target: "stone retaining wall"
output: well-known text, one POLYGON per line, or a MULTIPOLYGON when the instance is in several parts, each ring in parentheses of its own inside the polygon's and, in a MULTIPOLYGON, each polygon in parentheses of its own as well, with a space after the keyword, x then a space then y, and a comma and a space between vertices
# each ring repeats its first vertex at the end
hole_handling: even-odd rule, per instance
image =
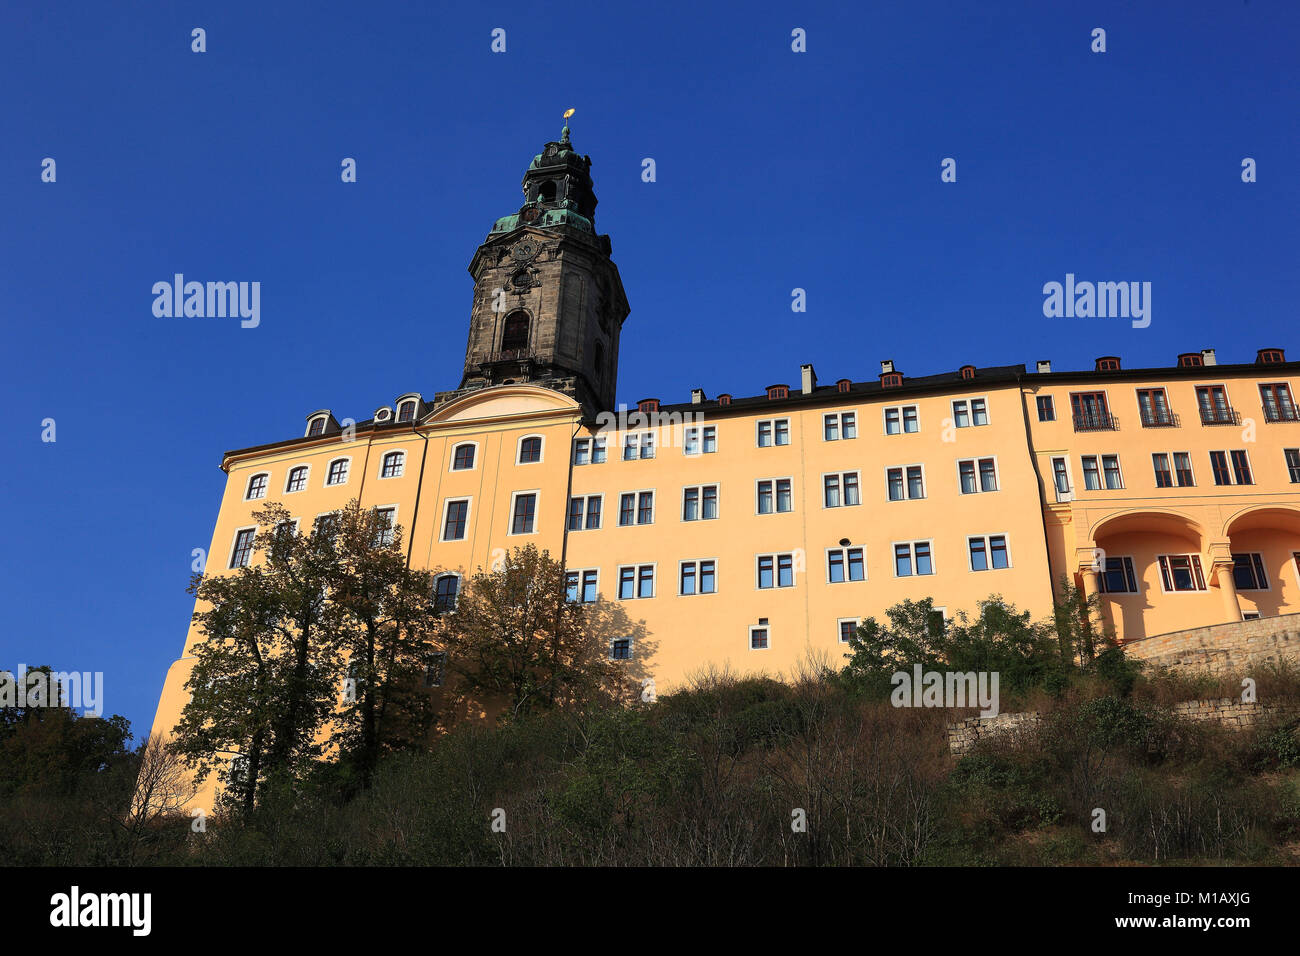
POLYGON ((1124 651, 1132 657, 1176 670, 1191 669, 1217 674, 1241 674, 1252 665, 1285 660, 1300 663, 1300 613, 1246 621, 1208 626, 1137 639, 1124 644, 1124 651))

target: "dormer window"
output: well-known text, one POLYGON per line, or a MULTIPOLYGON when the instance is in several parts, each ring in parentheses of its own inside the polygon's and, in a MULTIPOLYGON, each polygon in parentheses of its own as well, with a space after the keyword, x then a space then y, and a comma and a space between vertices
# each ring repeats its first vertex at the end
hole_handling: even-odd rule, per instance
POLYGON ((975 376, 976 368, 972 365, 961 366, 960 373, 961 378, 966 380, 973 379, 975 376))
POLYGON ((1280 364, 1285 362, 1285 358, 1283 350, 1279 349, 1261 349, 1257 354, 1257 364, 1280 364))
POLYGON ((1112 356, 1097 358, 1095 370, 1100 372, 1111 371, 1117 371, 1121 369, 1120 358, 1112 356))
POLYGON ((849 391, 851 386, 851 379, 845 378, 837 381, 836 385, 839 392, 844 393, 849 391))
POLYGON ((1178 356, 1178 366, 1183 368, 1192 367, 1203 367, 1203 356, 1197 351, 1192 353, 1183 353, 1178 356))
POLYGON ((731 404, 731 394, 723 393, 718 396, 717 400, 720 405, 725 406, 731 404))
POLYGON ((314 437, 322 435, 324 432, 327 420, 325 416, 319 416, 312 419, 309 425, 307 436, 314 437))
POLYGON ((789 390, 787 385, 772 385, 767 387, 767 396, 769 400, 783 399, 788 398, 789 390))
POLYGON ((416 403, 413 399, 401 403, 398 407, 397 422, 411 422, 415 418, 416 408, 416 403))
POLYGON ((638 402, 638 411, 645 413, 654 413, 659 411, 660 401, 656 398, 644 399, 638 402))
POLYGON ((902 377, 901 373, 895 372, 890 372, 881 375, 880 379, 882 387, 887 388, 894 387, 898 387, 902 385, 902 377))

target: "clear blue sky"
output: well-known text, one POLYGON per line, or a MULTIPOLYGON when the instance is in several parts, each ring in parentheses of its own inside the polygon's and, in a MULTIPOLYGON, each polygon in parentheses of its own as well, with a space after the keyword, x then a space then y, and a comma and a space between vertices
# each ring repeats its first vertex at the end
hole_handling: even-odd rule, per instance
POLYGON ((465 268, 496 217, 516 211, 522 170, 574 105, 573 143, 593 159, 600 231, 610 234, 632 308, 622 339, 619 399, 686 400, 691 386, 750 395, 814 362, 822 380, 874 378, 884 357, 908 374, 1053 358, 1057 368, 1088 367, 1098 354, 1120 354, 1129 367, 1171 364, 1177 352, 1215 346, 1221 361, 1252 361, 1257 347, 1281 345, 1297 357, 1300 5, 1291 0, 1141 2, 595 3, 135 3, 7 1, 0 13, 0 281, 8 356, 0 394, 6 413, 0 667, 40 663, 107 674, 107 706, 146 734, 168 664, 180 653, 193 601, 185 592, 193 548, 208 546, 223 483, 222 451, 300 435, 306 413, 323 406, 359 420, 405 391, 433 392, 458 385, 473 287, 465 268), (1041 286, 1070 271, 1083 279, 1152 282, 1152 326, 1138 331, 1122 320, 1043 318, 1041 286), (261 281, 261 327, 242 330, 234 319, 155 319, 151 286, 178 271, 193 279, 261 281), (340 183, 341 158, 357 158, 358 183, 340 183), (807 289, 808 313, 791 314, 792 288, 807 289), (940 183, 942 158, 957 159, 957 183, 940 183), (191 53, 191 28, 207 29, 207 53, 191 53), (1089 52, 1093 27, 1107 30, 1107 53, 1089 52), (1259 182, 1242 184, 1240 162, 1255 157, 1259 182), (507 53, 489 52, 494 27, 506 29, 507 53), (44 157, 57 160, 57 183, 39 181, 44 157), (57 420, 57 443, 41 443, 41 420, 57 420), (790 51, 793 28, 806 29, 808 53, 790 51), (657 183, 640 181, 644 157, 656 159, 657 183))

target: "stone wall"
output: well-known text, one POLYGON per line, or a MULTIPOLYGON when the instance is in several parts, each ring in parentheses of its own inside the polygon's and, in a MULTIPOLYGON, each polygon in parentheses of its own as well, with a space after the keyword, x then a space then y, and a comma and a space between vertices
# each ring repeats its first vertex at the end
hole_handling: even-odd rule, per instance
POLYGON ((1214 720, 1236 729, 1245 729, 1267 716, 1294 716, 1298 711, 1296 705, 1288 704, 1274 705, 1255 702, 1246 703, 1234 698, 1224 698, 1216 700, 1185 701, 1172 706, 1171 711, 1177 717, 1195 720, 1214 720))
POLYGON ((1175 670, 1192 669, 1217 674, 1240 674, 1250 666, 1287 659, 1300 664, 1300 613, 1196 628, 1136 639, 1124 644, 1125 652, 1132 657, 1175 670))
POLYGON ((949 749, 952 754, 960 755, 969 752, 980 739, 995 736, 1005 736, 1013 739, 1018 736, 1034 732, 1040 723, 1040 715, 1036 712, 1002 714, 992 717, 983 718, 975 716, 953 724, 949 724, 947 729, 949 749))

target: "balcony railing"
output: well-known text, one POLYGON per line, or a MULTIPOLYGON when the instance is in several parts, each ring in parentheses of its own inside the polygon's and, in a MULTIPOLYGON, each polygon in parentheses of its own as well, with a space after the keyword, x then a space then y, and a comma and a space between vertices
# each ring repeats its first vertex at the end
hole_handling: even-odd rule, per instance
POLYGON ((1145 412, 1141 414, 1141 425, 1146 428, 1167 427, 1180 427, 1179 415, 1168 411, 1160 412, 1145 412))
POLYGON ((1105 412, 1090 412, 1082 414, 1073 414, 1073 424, 1075 432, 1083 432, 1113 430, 1118 430, 1119 426, 1118 419, 1112 414, 1105 412))
POLYGON ((1200 417, 1202 425, 1240 425, 1240 415, 1235 409, 1228 407, 1204 408, 1203 406, 1200 410, 1200 417))
POLYGON ((1263 409, 1266 422, 1291 422, 1300 421, 1300 413, 1295 406, 1274 406, 1264 405, 1263 409))

